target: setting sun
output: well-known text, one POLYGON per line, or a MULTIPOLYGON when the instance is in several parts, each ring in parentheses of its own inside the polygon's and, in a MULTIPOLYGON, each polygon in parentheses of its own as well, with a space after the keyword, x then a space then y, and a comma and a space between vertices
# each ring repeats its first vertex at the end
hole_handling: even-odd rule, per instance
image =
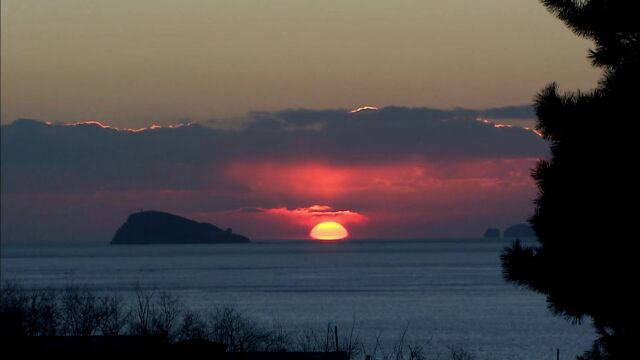
POLYGON ((349 234, 345 227, 339 223, 332 221, 320 223, 314 226, 310 232, 310 236, 315 239, 320 240, 338 240, 346 238, 349 234))

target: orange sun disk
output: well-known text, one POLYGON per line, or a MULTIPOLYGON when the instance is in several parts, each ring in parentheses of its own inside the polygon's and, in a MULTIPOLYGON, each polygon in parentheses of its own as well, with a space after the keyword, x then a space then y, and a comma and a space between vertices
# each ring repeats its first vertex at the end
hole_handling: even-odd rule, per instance
POLYGON ((345 227, 339 223, 332 221, 327 222, 323 222, 316 225, 311 229, 310 234, 311 237, 318 240, 338 240, 346 238, 349 234, 345 227))

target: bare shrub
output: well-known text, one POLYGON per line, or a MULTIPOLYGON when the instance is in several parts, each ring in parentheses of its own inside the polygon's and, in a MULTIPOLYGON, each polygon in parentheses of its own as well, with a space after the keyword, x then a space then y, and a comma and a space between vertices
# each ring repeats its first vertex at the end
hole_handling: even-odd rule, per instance
MULTIPOLYGON (((416 343, 409 344, 406 340, 406 335, 409 328, 405 328, 398 339, 393 345, 390 350, 385 349, 385 348, 380 340, 380 335, 376 336, 376 341, 372 349, 369 351, 363 347, 363 351, 366 355, 366 358, 372 360, 423 360, 432 359, 436 360, 440 359, 440 356, 432 357, 428 357, 423 345, 416 343)), ((427 340, 427 344, 431 342, 431 339, 427 340)))
POLYGON ((152 301, 154 293, 151 291, 145 291, 140 287, 136 287, 136 298, 130 319, 129 330, 129 334, 134 335, 143 336, 152 334, 152 301))
POLYGON ((263 350, 270 352, 285 352, 291 350, 291 338, 290 334, 286 331, 284 325, 281 323, 274 323, 270 330, 268 332, 268 336, 264 343, 263 350))
MULTIPOLYGON (((359 337, 359 331, 357 330, 357 326, 355 317, 352 322, 351 326, 348 330, 341 338, 339 334, 333 334, 341 340, 338 343, 338 351, 343 351, 347 353, 350 358, 357 356, 361 354, 363 345, 359 337)), ((339 332, 338 328, 334 326, 334 332, 339 332)))
MULTIPOLYGON (((328 351, 329 346, 328 341, 328 335, 323 332, 322 334, 318 332, 312 328, 307 328, 300 330, 296 333, 294 341, 295 341, 295 347, 296 351, 307 352, 311 352, 328 351)), ((327 328, 329 330, 329 324, 327 328)))
POLYGON ((153 304, 151 315, 152 333, 155 335, 159 335, 170 341, 174 339, 175 335, 174 329, 175 331, 179 316, 182 310, 182 306, 179 298, 166 291, 162 291, 153 304))
POLYGON ((24 329, 25 327, 25 335, 32 336, 51 336, 58 335, 60 312, 57 300, 56 294, 53 290, 47 289, 48 290, 35 291, 26 297, 26 307, 24 329))
POLYGON ((25 320, 26 322, 26 307, 27 299, 25 295, 17 285, 13 283, 3 284, 0 290, 0 336, 7 337, 23 336, 26 335, 25 320))
POLYGON ((464 349, 459 347, 450 346, 448 347, 449 351, 449 359, 452 360, 476 360, 476 356, 472 353, 464 349))
POLYGON ((157 296, 154 291, 143 290, 139 286, 136 290, 136 299, 129 324, 129 331, 132 335, 147 336, 151 335, 164 337, 166 341, 171 341, 175 336, 175 330, 181 310, 181 305, 179 299, 168 292, 162 292, 157 296))
POLYGON ((364 345, 360 339, 355 318, 350 327, 344 333, 340 332, 340 328, 330 323, 327 324, 326 330, 317 330, 313 328, 309 328, 303 329, 297 332, 294 339, 294 347, 297 351, 308 352, 325 352, 344 351, 351 357, 355 357, 363 353, 364 345), (336 336, 338 340, 336 343, 336 336))
POLYGON ((209 330, 206 322, 202 320, 199 314, 193 311, 187 311, 183 314, 181 322, 178 328, 178 341, 201 340, 205 340, 209 338, 209 330))
POLYGON ((98 329, 97 299, 93 293, 85 290, 81 290, 76 287, 68 287, 63 292, 59 300, 61 325, 61 334, 69 336, 92 336, 98 329))
POLYGON ((229 307, 223 307, 215 310, 211 317, 211 340, 225 345, 228 352, 238 352, 261 351, 265 349, 265 344, 269 342, 270 334, 261 327, 254 321, 247 318, 233 308, 229 307))
POLYGON ((102 335, 113 336, 120 334, 129 320, 130 312, 125 306, 121 295, 117 294, 112 295, 106 295, 97 299, 97 306, 96 311, 97 321, 97 325, 102 335))

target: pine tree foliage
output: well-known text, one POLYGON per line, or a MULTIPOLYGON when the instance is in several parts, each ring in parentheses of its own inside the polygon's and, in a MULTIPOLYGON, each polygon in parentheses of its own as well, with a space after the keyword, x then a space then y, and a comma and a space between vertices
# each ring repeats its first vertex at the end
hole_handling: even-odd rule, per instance
POLYGON ((551 147, 550 157, 539 162, 532 175, 539 189, 533 216, 529 219, 538 237, 537 246, 526 246, 517 241, 502 253, 503 274, 506 280, 546 295, 548 306, 553 313, 575 322, 588 318, 594 323, 598 336, 591 350, 585 353, 583 359, 625 359, 640 358, 635 349, 640 342, 637 331, 640 305, 639 256, 637 243, 639 239, 637 222, 640 179, 639 168, 640 140, 638 106, 640 102, 640 13, 637 9, 640 1, 610 0, 542 0, 543 5, 579 36, 592 40, 594 44, 588 55, 593 65, 604 70, 596 89, 586 92, 561 93, 557 84, 552 83, 537 94, 535 104, 539 130, 551 147))

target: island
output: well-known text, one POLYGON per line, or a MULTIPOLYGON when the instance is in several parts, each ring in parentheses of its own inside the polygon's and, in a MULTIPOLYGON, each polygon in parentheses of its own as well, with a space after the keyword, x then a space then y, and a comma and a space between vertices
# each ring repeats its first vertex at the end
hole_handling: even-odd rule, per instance
POLYGON ((504 230, 503 236, 506 238, 529 238, 536 237, 535 232, 531 226, 531 225, 524 223, 513 225, 504 230))
POLYGON ((483 235, 484 238, 500 238, 500 230, 496 228, 489 228, 487 229, 486 229, 483 235))
POLYGON ((234 234, 230 228, 223 230, 216 226, 208 223, 197 222, 186 218, 165 212, 155 211, 142 211, 129 215, 126 221, 116 232, 111 242, 112 245, 127 244, 209 244, 232 243, 247 243, 251 241, 246 237, 238 234, 234 234))

